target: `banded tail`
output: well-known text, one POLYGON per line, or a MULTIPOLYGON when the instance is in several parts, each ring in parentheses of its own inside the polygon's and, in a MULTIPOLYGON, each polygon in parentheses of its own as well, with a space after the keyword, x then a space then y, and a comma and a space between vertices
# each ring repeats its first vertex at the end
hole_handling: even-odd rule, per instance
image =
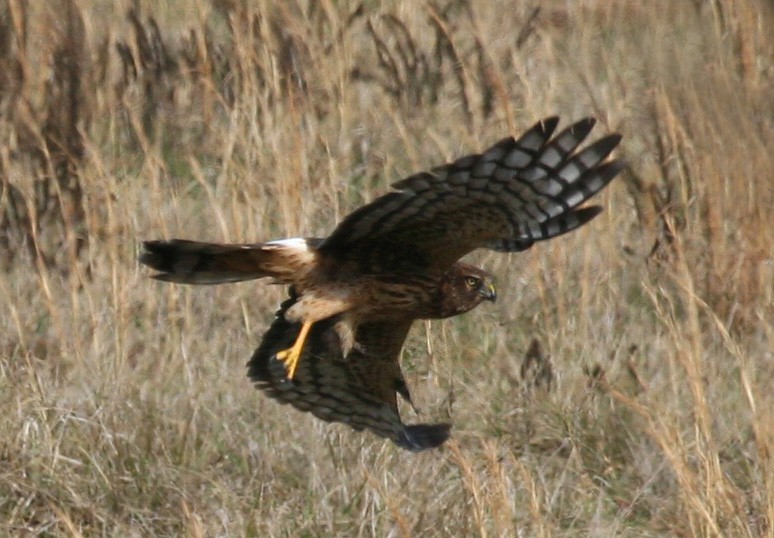
POLYGON ((281 283, 292 283, 294 279, 305 273, 314 263, 315 252, 309 246, 318 240, 293 239, 251 244, 230 244, 208 243, 185 240, 161 240, 147 241, 143 243, 144 250, 138 259, 141 263, 157 271, 152 277, 158 280, 177 283, 206 285, 237 282, 270 277, 281 283))

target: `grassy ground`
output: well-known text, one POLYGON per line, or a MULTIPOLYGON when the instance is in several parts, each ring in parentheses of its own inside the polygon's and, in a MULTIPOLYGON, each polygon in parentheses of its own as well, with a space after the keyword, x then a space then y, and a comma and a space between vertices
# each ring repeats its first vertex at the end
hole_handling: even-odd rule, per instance
POLYGON ((409 2, 300 2, 63 0, 48 3, 5 0, 0 5, 0 224, 0 410, 0 533, 12 535, 207 536, 562 536, 771 536, 774 517, 774 257, 774 186, 771 3, 760 1, 409 2), (583 230, 516 256, 479 253, 471 257, 497 274, 502 300, 457 319, 414 326, 403 359, 421 414, 403 410, 408 422, 452 418, 453 438, 442 450, 410 455, 383 441, 279 406, 251 388, 243 368, 283 293, 255 283, 192 289, 151 282, 135 261, 139 240, 164 237, 241 241, 328 233, 339 218, 405 175, 487 145, 554 113, 568 121, 592 114, 599 119, 598 134, 620 130, 629 167, 599 198, 607 211, 583 230), (521 367, 534 338, 553 374, 542 377, 521 367))

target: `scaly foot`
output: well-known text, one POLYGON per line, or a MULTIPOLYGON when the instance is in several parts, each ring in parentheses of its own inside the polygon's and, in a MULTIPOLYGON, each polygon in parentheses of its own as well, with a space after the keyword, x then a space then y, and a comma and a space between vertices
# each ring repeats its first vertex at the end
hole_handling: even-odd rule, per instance
POLYGON ((305 341, 313 322, 304 322, 298 335, 293 345, 289 348, 278 352, 276 355, 277 360, 283 362, 286 368, 286 375, 288 380, 292 380, 294 377, 305 341))

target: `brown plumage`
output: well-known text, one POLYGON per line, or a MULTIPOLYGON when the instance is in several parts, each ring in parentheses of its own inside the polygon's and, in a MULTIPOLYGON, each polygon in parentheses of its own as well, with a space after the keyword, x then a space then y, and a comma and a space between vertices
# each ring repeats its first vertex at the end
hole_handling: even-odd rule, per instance
POLYGON ((348 215, 327 238, 291 239, 254 244, 226 245, 178 240, 145 242, 141 262, 156 270, 155 279, 188 284, 213 284, 264 278, 290 286, 290 298, 284 302, 248 365, 250 378, 271 397, 326 420, 344 422, 358 430, 366 428, 406 448, 417 450, 438 446, 448 437, 449 425, 405 425, 397 412, 397 394, 410 401, 409 391, 401 373, 399 357, 406 336, 414 320, 447 318, 467 312, 482 302, 495 299, 493 277, 485 271, 457 260, 478 247, 510 252, 528 249, 534 242, 555 237, 579 227, 599 213, 600 207, 578 207, 602 188, 623 168, 620 161, 605 159, 621 139, 619 135, 606 136, 582 150, 576 151, 595 123, 584 119, 552 137, 559 120, 551 117, 537 124, 517 140, 506 138, 480 155, 472 155, 394 183, 394 190, 348 215))

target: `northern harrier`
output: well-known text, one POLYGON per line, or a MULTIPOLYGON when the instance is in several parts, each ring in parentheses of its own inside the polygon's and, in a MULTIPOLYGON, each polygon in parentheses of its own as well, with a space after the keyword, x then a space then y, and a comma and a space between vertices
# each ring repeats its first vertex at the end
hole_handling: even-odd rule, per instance
POLYGON ((595 123, 592 118, 579 121, 552 137, 559 121, 554 117, 539 122, 518 139, 506 138, 485 151, 409 177, 392 185, 393 190, 348 215, 327 238, 298 238, 251 244, 217 244, 178 240, 145 242, 140 261, 159 272, 153 278, 170 282, 190 284, 216 284, 264 278, 290 286, 289 295, 248 365, 250 378, 271 397, 326 420, 346 423, 358 430, 368 429, 412 451, 439 446, 449 437, 449 424, 404 425, 398 413, 397 394, 412 402, 398 361, 404 340, 414 320, 447 318, 461 314, 497 297, 491 274, 458 260, 479 247, 505 252, 523 251, 536 242, 566 233, 589 221, 601 211, 600 206, 578 207, 601 189, 623 168, 622 161, 607 159, 622 137, 614 133, 578 150, 595 123))

